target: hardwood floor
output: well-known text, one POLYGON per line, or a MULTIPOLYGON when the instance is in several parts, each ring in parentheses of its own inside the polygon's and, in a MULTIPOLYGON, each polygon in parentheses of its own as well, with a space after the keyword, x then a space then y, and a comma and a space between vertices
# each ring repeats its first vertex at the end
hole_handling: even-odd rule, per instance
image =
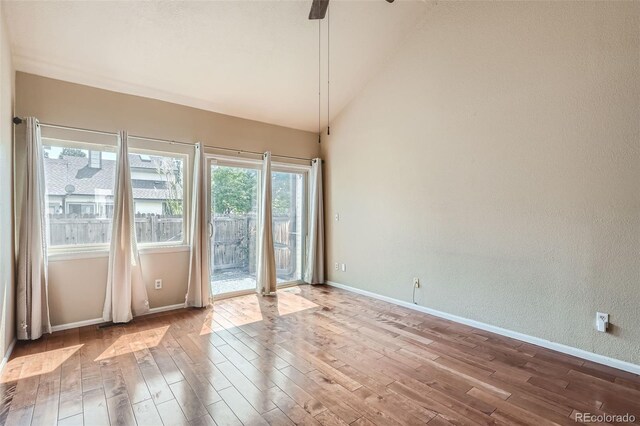
POLYGON ((633 415, 640 420, 640 380, 638 376, 348 292, 324 286, 300 286, 279 291, 277 299, 252 295, 217 301, 213 309, 175 311, 138 318, 129 325, 100 329, 93 326, 56 333, 34 342, 18 344, 1 377, 0 423, 11 425, 134 425, 286 425, 297 424, 312 425, 527 424, 573 424, 580 413, 633 415))

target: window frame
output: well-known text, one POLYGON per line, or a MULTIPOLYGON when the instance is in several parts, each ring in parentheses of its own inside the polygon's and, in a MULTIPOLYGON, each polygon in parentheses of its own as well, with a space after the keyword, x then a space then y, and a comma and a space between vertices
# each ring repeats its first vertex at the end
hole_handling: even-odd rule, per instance
MULTIPOLYGON (((138 248, 144 251, 155 248, 180 247, 190 245, 188 232, 190 199, 189 195, 190 183, 190 175, 189 171, 191 167, 189 154, 172 151, 146 148, 131 147, 131 136, 128 154, 132 154, 156 156, 180 158, 183 162, 182 176, 183 182, 182 187, 182 204, 183 208, 182 221, 182 241, 176 241, 151 242, 143 243, 137 243, 138 248)), ((153 141, 145 139, 134 139, 153 143, 153 141)), ((165 200, 162 200, 162 209, 164 209, 165 200)), ((159 144, 164 142, 154 142, 159 144)))
POLYGON ((272 162, 272 173, 276 172, 302 174, 302 185, 303 190, 302 199, 302 206, 300 214, 301 221, 300 228, 304 234, 300 237, 302 248, 301 249, 300 279, 276 283, 276 288, 284 288, 289 286, 303 283, 307 260, 306 258, 308 247, 307 248, 309 228, 308 230, 309 196, 309 174, 311 167, 289 164, 272 162))
MULTIPOLYGON (((73 201, 71 202, 65 202, 65 209, 66 213, 64 214, 76 214, 74 213, 70 213, 69 211, 69 207, 72 206, 80 206, 81 210, 83 206, 90 206, 93 211, 93 213, 88 213, 91 214, 95 214, 96 208, 96 203, 80 202, 73 201)), ((81 215, 86 214, 81 212, 81 215)))
MULTIPOLYGON (((302 203, 301 222, 301 228, 304 233, 301 239, 302 243, 301 254, 301 276, 299 280, 288 281, 276 284, 277 289, 284 288, 304 283, 304 275, 306 267, 308 247, 309 223, 309 201, 310 187, 309 177, 311 169, 311 164, 307 165, 294 163, 275 161, 272 160, 271 167, 271 172, 298 173, 303 174, 303 181, 302 186, 304 190, 302 203)), ((208 171, 212 165, 250 168, 259 170, 258 179, 258 188, 261 188, 262 170, 262 160, 236 156, 222 155, 210 153, 206 153, 205 158, 205 163, 208 171)), ((255 289, 244 290, 217 295, 216 298, 225 298, 239 295, 255 293, 255 289)), ((207 181, 207 197, 206 201, 209 211, 211 204, 211 183, 207 181)), ((211 218, 209 214, 208 220, 210 224, 211 218)))
MULTIPOLYGON (((48 242, 47 247, 47 259, 52 260, 59 258, 67 259, 73 256, 88 253, 94 254, 97 253, 109 252, 110 242, 109 243, 87 244, 67 244, 51 246, 48 242)), ((73 138, 65 139, 54 136, 50 137, 42 135, 42 139, 43 151, 45 146, 52 146, 64 148, 75 148, 90 151, 98 148, 102 151, 108 148, 112 148, 114 155, 117 151, 117 139, 115 135, 113 137, 113 143, 84 141, 73 138)), ((49 205, 48 194, 45 183, 45 200, 47 215, 49 210, 49 205)), ((63 209, 66 213, 68 203, 63 203, 63 209)), ((50 236, 47 229, 47 241, 50 242, 50 236)), ((81 134, 81 131, 72 133, 81 134)), ((115 189, 112 188, 112 194, 115 189)))
MULTIPOLYGON (((139 253, 143 255, 154 253, 184 252, 188 250, 190 242, 188 232, 190 228, 191 182, 191 177, 194 159, 192 146, 175 145, 150 139, 130 137, 128 154, 142 152, 147 154, 181 158, 183 162, 183 210, 182 241, 174 241, 138 244, 139 253)), ((80 130, 71 130, 60 135, 55 132, 50 136, 42 134, 43 146, 51 146, 65 148, 75 148, 90 151, 99 148, 104 151, 106 149, 113 149, 114 154, 117 150, 117 135, 103 137, 98 141, 94 140, 82 140, 82 136, 92 139, 97 135, 80 130)), ((48 245, 46 254, 49 261, 62 261, 87 258, 109 257, 110 242, 97 244, 69 244, 52 246, 48 245)), ((48 215, 50 205, 47 194, 45 200, 45 209, 48 215)), ((66 212, 66 204, 63 208, 66 212)))

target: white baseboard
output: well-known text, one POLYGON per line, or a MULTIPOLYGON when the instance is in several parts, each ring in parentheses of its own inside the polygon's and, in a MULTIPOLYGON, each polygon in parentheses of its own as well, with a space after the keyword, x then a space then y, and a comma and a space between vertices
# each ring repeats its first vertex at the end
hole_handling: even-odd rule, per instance
POLYGON ((154 308, 150 308, 149 312, 145 315, 151 314, 168 311, 174 310, 181 309, 185 307, 185 303, 179 303, 181 304, 177 304, 164 306, 154 308))
POLYGON ((1 362, 0 363, 0 374, 2 373, 4 368, 8 362, 9 359, 17 341, 17 340, 15 337, 9 346, 1 362))
MULTIPOLYGON (((100 324, 105 322, 103 318, 97 318, 70 323, 52 326, 52 332, 61 331, 76 328, 87 326, 100 324)), ((150 308, 149 312, 141 316, 162 312, 174 310, 184 308, 184 302, 179 304, 169 305, 160 307, 150 308)))
POLYGON ((375 293, 331 281, 326 281, 326 284, 355 293, 363 295, 418 311, 483 330, 529 343, 559 352, 629 372, 636 374, 640 374, 640 365, 620 360, 562 344, 484 323, 433 309, 385 296, 375 293))
POLYGON ((56 332, 70 329, 83 327, 87 326, 100 324, 105 322, 103 318, 96 318, 94 319, 86 320, 69 323, 65 324, 55 325, 51 327, 51 332, 56 332))

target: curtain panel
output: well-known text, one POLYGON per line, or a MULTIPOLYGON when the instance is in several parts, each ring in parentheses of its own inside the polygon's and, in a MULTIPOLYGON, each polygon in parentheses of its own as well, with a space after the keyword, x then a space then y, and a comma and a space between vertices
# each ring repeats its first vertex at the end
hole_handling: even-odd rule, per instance
POLYGON ((208 233, 213 231, 213 227, 209 223, 209 216, 207 201, 207 184, 208 174, 202 144, 198 143, 195 147, 191 208, 190 249, 190 257, 188 287, 185 299, 185 307, 204 307, 211 303, 210 271, 209 258, 209 248, 210 240, 213 236, 208 233))
POLYGON ((257 291, 264 295, 270 295, 275 294, 277 281, 272 226, 272 200, 271 167, 271 152, 265 152, 263 156, 263 161, 261 179, 261 196, 259 210, 259 226, 257 244, 258 255, 257 256, 257 291))
POLYGON ((312 159, 312 165, 309 176, 310 184, 310 206, 308 243, 306 268, 304 276, 304 281, 310 284, 324 284, 324 222, 323 199, 322 176, 322 161, 320 158, 312 159))
POLYGON ((145 285, 143 280, 136 240, 133 196, 128 151, 128 136, 126 131, 120 131, 116 159, 116 178, 114 194, 114 208, 106 294, 103 312, 103 320, 118 323, 127 323, 135 316, 149 312, 149 304, 145 285))
POLYGON ((51 333, 48 299, 47 223, 46 208, 44 158, 40 128, 37 120, 30 116, 26 120, 26 166, 24 170, 24 188, 20 205, 21 218, 19 233, 19 243, 16 282, 17 288, 16 292, 17 338, 21 340, 33 340, 41 337, 43 333, 51 333))

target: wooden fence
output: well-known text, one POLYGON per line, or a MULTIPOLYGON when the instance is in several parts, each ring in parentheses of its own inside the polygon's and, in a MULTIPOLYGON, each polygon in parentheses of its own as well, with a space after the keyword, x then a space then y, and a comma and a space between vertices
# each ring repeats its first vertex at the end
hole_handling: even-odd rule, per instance
MULTIPOLYGON (((51 246, 87 244, 104 244, 110 240, 112 218, 97 217, 93 215, 56 214, 49 215, 50 241, 51 246)), ((136 214, 135 219, 135 229, 138 243, 169 242, 179 243, 183 240, 182 233, 182 216, 177 216, 146 214, 136 214)))
MULTIPOLYGON (((211 243, 211 249, 214 254, 214 271, 223 271, 239 269, 251 274, 255 273, 256 255, 256 219, 254 215, 242 215, 240 216, 216 217, 214 221, 214 237, 211 243)), ((297 249, 296 235, 293 231, 293 224, 290 216, 273 216, 273 229, 276 267, 278 275, 289 275, 296 271, 297 259, 296 253, 297 249)))
POLYGON ((183 220, 182 216, 161 215, 146 214, 148 215, 137 214, 135 220, 135 225, 136 235, 138 243, 163 242, 170 242, 181 243, 183 240, 183 220))
MULTIPOLYGON (((243 215, 239 216, 216 217, 214 221, 214 237, 211 242, 211 249, 214 255, 215 272, 238 269, 251 274, 255 273, 256 255, 256 219, 254 215, 243 215)), ((103 218, 92 215, 54 214, 49 216, 50 246, 89 244, 105 244, 110 240, 112 218, 103 218)), ((183 220, 181 216, 145 214, 136 214, 135 219, 135 230, 138 244, 158 242, 175 242, 179 244, 182 240, 183 220)), ((273 218, 273 229, 277 275, 289 275, 296 271, 297 263, 297 243, 294 225, 290 216, 278 216, 273 218)))

